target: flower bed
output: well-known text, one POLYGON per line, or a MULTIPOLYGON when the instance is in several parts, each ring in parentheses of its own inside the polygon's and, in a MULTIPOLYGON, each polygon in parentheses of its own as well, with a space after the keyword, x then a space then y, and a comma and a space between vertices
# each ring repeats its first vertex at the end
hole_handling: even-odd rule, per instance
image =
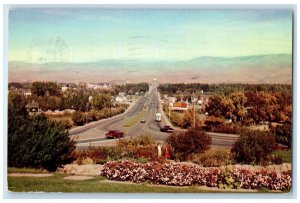
POLYGON ((143 182, 148 182, 151 184, 160 184, 178 186, 189 186, 195 184, 204 185, 209 187, 230 188, 259 189, 258 188, 264 187, 271 190, 282 190, 291 188, 291 171, 278 172, 256 171, 251 171, 244 169, 235 168, 232 170, 227 170, 225 171, 219 168, 204 168, 194 164, 179 163, 173 162, 165 163, 153 162, 149 162, 145 164, 141 164, 126 160, 119 161, 107 162, 103 167, 101 174, 111 180, 124 181, 131 181, 136 183, 143 182))

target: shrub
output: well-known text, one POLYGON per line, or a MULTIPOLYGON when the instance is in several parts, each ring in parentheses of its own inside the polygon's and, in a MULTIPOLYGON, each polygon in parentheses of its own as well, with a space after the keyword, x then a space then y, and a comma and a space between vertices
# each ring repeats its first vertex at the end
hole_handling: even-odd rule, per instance
POLYGON ((224 168, 226 169, 219 174, 218 183, 218 187, 222 189, 229 189, 227 188, 233 189, 237 189, 241 186, 240 185, 238 178, 234 176, 234 175, 230 169, 226 168, 224 168))
POLYGON ((74 122, 69 118, 64 117, 61 119, 61 123, 67 128, 65 129, 69 129, 73 127, 74 126, 74 122))
POLYGON ((280 155, 272 155, 270 159, 271 163, 278 165, 282 164, 283 162, 283 157, 280 155))
POLYGON ((239 163, 252 164, 261 164, 265 161, 266 161, 268 156, 272 151, 272 150, 275 145, 275 140, 273 136, 268 132, 257 130, 244 130, 240 132, 240 135, 232 147, 231 151, 233 156, 234 160, 239 163))
POLYGON ((222 148, 211 148, 203 153, 194 155, 191 160, 194 163, 199 164, 205 167, 214 167, 223 166, 231 164, 231 157, 230 150, 229 150, 222 148))
POLYGON ((119 140, 118 145, 118 146, 127 148, 129 145, 134 146, 140 146, 138 145, 145 146, 154 144, 154 141, 151 136, 147 135, 140 135, 140 136, 129 139, 123 139, 119 140))
POLYGON ((16 137, 9 132, 9 149, 13 149, 8 152, 8 165, 11 167, 20 167, 41 168, 45 169, 49 171, 54 171, 60 166, 71 162, 73 158, 71 154, 75 148, 74 142, 70 140, 68 132, 65 127, 59 122, 53 121, 49 121, 44 114, 41 114, 28 118, 28 125, 26 129, 22 132, 22 139, 15 139, 16 137))
POLYGON ((79 111, 75 111, 72 115, 72 119, 76 126, 80 126, 84 125, 85 121, 85 117, 82 112, 79 111))
POLYGON ((187 160, 188 157, 194 153, 199 153, 203 152, 208 149, 209 149, 209 145, 211 144, 211 137, 208 136, 205 132, 198 130, 192 129, 186 130, 188 131, 182 132, 172 133, 166 140, 168 144, 170 144, 174 151, 175 155, 175 157, 183 161, 187 160))
POLYGON ((74 164, 83 165, 94 164, 94 163, 93 159, 92 159, 88 157, 86 158, 81 158, 77 159, 73 162, 74 164))
POLYGON ((276 142, 288 146, 286 147, 291 148, 292 136, 292 128, 291 124, 287 123, 286 123, 282 125, 278 125, 274 128, 272 128, 272 133, 274 134, 276 142))

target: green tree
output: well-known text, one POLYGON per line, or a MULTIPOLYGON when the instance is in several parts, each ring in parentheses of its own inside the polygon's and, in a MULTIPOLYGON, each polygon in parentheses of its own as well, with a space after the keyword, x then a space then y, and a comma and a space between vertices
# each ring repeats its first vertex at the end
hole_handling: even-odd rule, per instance
POLYGON ((94 109, 98 110, 98 111, 103 109, 106 108, 110 108, 112 105, 111 101, 112 97, 108 94, 99 94, 101 95, 94 96, 92 100, 92 105, 94 109))
POLYGON ((175 157, 183 161, 187 160, 189 156, 193 154, 194 153, 199 153, 203 152, 208 149, 209 149, 209 145, 211 144, 211 137, 209 136, 204 132, 200 130, 190 128, 187 131, 183 132, 172 133, 170 136, 168 136, 166 140, 169 145, 170 143, 170 145, 174 151, 175 155, 175 157))
POLYGON ((42 96, 59 96, 60 94, 60 87, 57 83, 53 82, 41 82, 37 81, 32 83, 30 88, 33 95, 44 97, 42 96))
POLYGON ((20 95, 9 94, 8 107, 8 167, 22 167, 43 168, 53 172, 56 168, 64 164, 70 163, 72 159, 71 153, 75 148, 74 142, 70 140, 68 131, 65 129, 64 125, 58 122, 48 120, 45 115, 42 114, 34 116, 29 116, 26 109, 26 104, 20 95))
POLYGON ((26 132, 29 125, 29 117, 28 113, 26 109, 26 103, 23 97, 20 95, 13 93, 9 93, 8 98, 8 165, 11 166, 15 166, 19 163, 20 163, 22 156, 22 149, 20 150, 18 149, 25 147, 21 144, 24 143, 27 139, 26 132))
POLYGON ((233 106, 234 104, 234 108, 233 115, 235 115, 236 116, 238 121, 240 121, 244 119, 247 115, 247 111, 245 107, 246 101, 247 103, 247 98, 243 92, 234 92, 229 95, 230 101, 231 99, 233 106))
POLYGON ((272 152, 273 147, 276 145, 274 137, 270 132, 267 132, 258 130, 252 131, 254 130, 245 130, 245 129, 239 133, 241 134, 232 147, 231 151, 233 156, 234 160, 239 163, 252 164, 259 164, 267 160, 268 155, 272 152))

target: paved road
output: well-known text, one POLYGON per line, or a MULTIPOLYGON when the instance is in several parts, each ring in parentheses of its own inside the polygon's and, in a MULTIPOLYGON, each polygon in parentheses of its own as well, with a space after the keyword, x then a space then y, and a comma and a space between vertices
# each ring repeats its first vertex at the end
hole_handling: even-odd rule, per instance
POLYGON ((155 89, 147 95, 142 97, 127 111, 123 114, 118 116, 113 117, 109 119, 98 121, 94 123, 75 129, 71 129, 70 134, 71 138, 77 141, 77 146, 104 145, 114 145, 116 140, 109 140, 105 139, 105 133, 111 129, 115 129, 120 130, 125 132, 125 137, 134 137, 142 135, 150 135, 154 140, 164 142, 166 138, 169 134, 160 132, 160 126, 165 124, 162 122, 155 122, 154 118, 156 113, 160 112, 160 103, 158 102, 158 98, 156 89, 155 89), (142 112, 147 123, 140 123, 138 119, 131 127, 124 127, 125 124, 138 117, 142 112))
MULTIPOLYGON (((113 117, 109 119, 98 121, 79 128, 73 129, 70 132, 71 138, 77 141, 77 146, 80 148, 84 148, 90 146, 104 146, 115 145, 117 140, 111 140, 105 139, 105 133, 111 129, 115 129, 120 130, 125 132, 125 137, 134 137, 142 135, 150 135, 155 141, 165 142, 165 140, 169 134, 167 133, 160 132, 160 127, 169 123, 163 119, 162 122, 156 122, 154 118, 156 113, 162 113, 162 108, 158 98, 157 90, 155 87, 150 93, 144 96, 139 99, 123 114, 113 117), (142 117, 146 119, 146 123, 140 123, 139 120, 130 127, 124 127, 130 120, 134 120, 134 118, 138 118, 141 113, 145 115, 142 117)), ((220 133, 208 133, 212 138, 212 145, 229 147, 233 144, 237 137, 236 135, 228 135, 220 133)))

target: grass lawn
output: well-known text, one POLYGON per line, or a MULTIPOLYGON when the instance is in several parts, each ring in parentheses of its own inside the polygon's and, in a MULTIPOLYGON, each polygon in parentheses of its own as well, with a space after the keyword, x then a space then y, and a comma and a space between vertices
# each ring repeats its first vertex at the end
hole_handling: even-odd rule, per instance
MULTIPOLYGON (((79 180, 64 180, 63 178, 70 175, 59 173, 54 173, 54 175, 50 177, 16 177, 8 176, 8 190, 14 192, 77 192, 81 192, 85 193, 89 192, 110 193, 190 193, 227 192, 229 191, 211 190, 206 190, 199 187, 198 186, 180 187, 160 186, 152 185, 145 183, 136 184, 128 183, 115 183, 105 182, 106 178, 97 175, 94 179, 77 181, 79 180)), ((25 169, 9 168, 8 171, 10 173, 41 173, 40 170, 29 169, 25 169)))
POLYGON ((287 163, 291 163, 292 161, 292 154, 291 150, 277 150, 275 151, 271 154, 278 156, 282 156, 283 160, 283 162, 287 163))

